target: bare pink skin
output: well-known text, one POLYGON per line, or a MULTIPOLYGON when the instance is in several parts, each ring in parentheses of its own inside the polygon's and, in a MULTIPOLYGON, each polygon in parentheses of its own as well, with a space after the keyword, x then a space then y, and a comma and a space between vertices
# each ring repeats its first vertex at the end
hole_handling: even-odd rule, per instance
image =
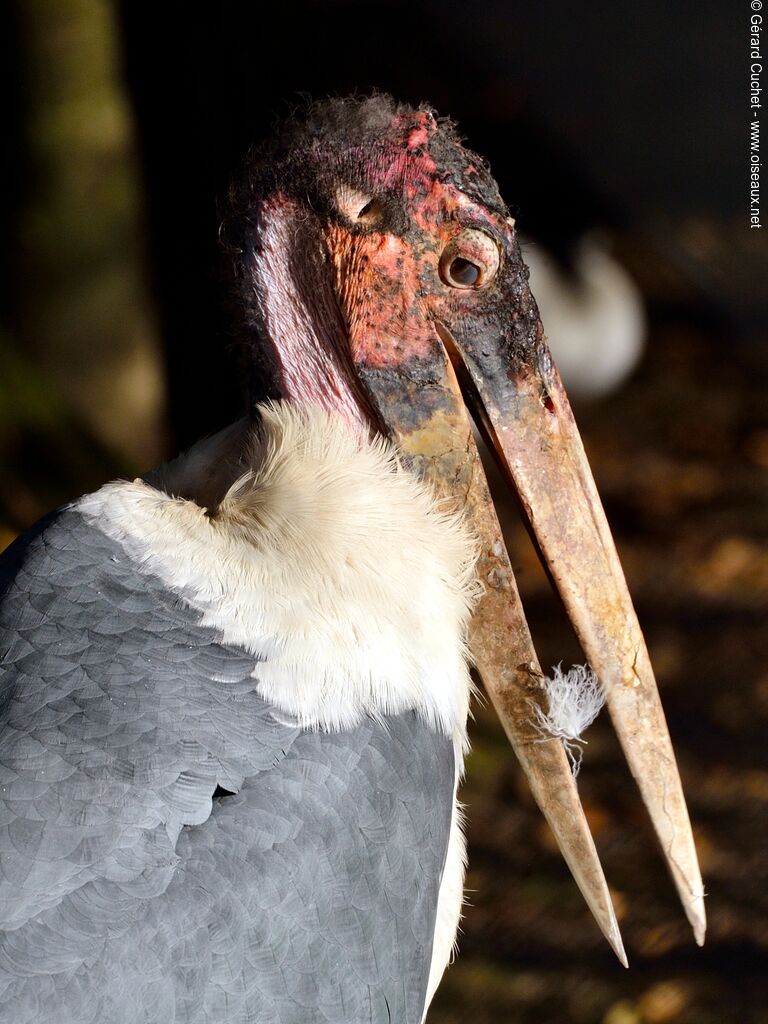
MULTIPOLYGON (((444 177, 427 147, 439 126, 429 111, 395 117, 394 128, 403 122, 402 141, 345 154, 364 165, 369 186, 360 198, 399 195, 407 219, 404 234, 376 229, 376 222, 362 221, 355 231, 345 223, 345 215, 324 225, 297 200, 279 192, 262 201, 260 212, 261 225, 254 269, 262 317, 278 363, 281 394, 302 405, 319 405, 357 423, 366 420, 365 400, 356 369, 384 369, 432 359, 442 346, 433 321, 451 322, 475 315, 483 289, 450 287, 439 275, 440 256, 468 227, 479 228, 498 240, 500 254, 512 241, 510 223, 472 200, 444 177)), ((482 263, 482 254, 473 254, 471 243, 461 240, 461 255, 482 263)), ((341 168, 336 183, 341 191, 346 183, 341 168)), ((356 197, 362 195, 351 183, 349 188, 356 197)))
POLYGON ((268 337, 272 339, 281 377, 281 392, 301 406, 317 405, 329 411, 335 411, 351 422, 363 421, 359 392, 344 353, 346 348, 344 324, 329 287, 323 288, 323 276, 327 277, 327 269, 310 260, 302 263, 307 275, 306 280, 296 279, 296 262, 291 259, 296 233, 301 230, 300 209, 296 201, 279 194, 265 201, 262 206, 263 221, 256 267, 260 288, 260 305, 268 337))
POLYGON ((380 157, 368 167, 372 181, 383 189, 401 188, 413 229, 404 237, 372 231, 354 235, 339 224, 327 227, 327 245, 335 268, 335 286, 347 324, 353 363, 379 368, 427 358, 438 342, 432 320, 473 314, 477 291, 453 289, 441 280, 438 269, 441 253, 463 226, 480 227, 502 241, 513 234, 510 224, 477 204, 451 184, 441 181, 433 158, 423 149, 437 126, 430 113, 420 113, 420 124, 412 129, 403 148, 391 147, 391 159, 384 163, 380 157))

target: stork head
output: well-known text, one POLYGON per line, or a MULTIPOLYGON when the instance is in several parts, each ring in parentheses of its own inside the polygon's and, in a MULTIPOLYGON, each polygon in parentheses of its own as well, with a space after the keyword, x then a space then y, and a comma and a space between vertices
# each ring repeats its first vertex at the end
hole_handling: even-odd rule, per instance
POLYGON ((603 687, 615 727, 651 817, 697 940, 703 941, 705 924, 702 886, 683 794, 650 662, 568 401, 550 357, 511 218, 485 163, 462 146, 452 125, 425 108, 411 109, 377 97, 322 102, 280 128, 270 143, 250 154, 241 182, 233 190, 224 236, 235 260, 240 299, 246 306, 248 361, 254 397, 286 397, 300 404, 319 404, 391 436, 417 473, 462 505, 481 544, 479 571, 486 590, 474 614, 470 638, 477 667, 541 807, 600 926, 622 960, 624 953, 608 891, 563 748, 557 739, 542 740, 530 704, 547 705, 543 680, 470 429, 470 416, 485 436, 524 512, 586 654, 603 687))

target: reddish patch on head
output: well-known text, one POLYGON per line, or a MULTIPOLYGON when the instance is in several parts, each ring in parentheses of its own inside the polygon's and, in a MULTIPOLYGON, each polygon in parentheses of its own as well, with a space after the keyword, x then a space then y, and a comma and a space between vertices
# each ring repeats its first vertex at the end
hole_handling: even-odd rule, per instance
POLYGON ((427 358, 435 337, 429 317, 429 309, 421 284, 424 274, 423 262, 425 255, 405 239, 390 235, 374 234, 353 237, 342 228, 331 228, 327 240, 334 264, 336 289, 346 321, 353 362, 375 367, 400 364, 412 358, 427 358))
MULTIPOLYGON (((468 156, 447 126, 441 125, 430 111, 402 111, 391 114, 375 141, 352 138, 316 139, 303 153, 304 166, 297 165, 295 173, 300 182, 306 173, 307 194, 317 187, 320 198, 329 197, 339 214, 324 225, 326 247, 334 269, 334 288, 347 332, 346 356, 355 365, 381 369, 415 361, 431 361, 440 343, 433 324, 436 319, 450 322, 457 316, 473 315, 478 307, 471 289, 450 288, 439 273, 440 257, 465 227, 484 228, 496 235, 509 230, 498 207, 484 203, 484 196, 473 182, 479 165, 468 156), (360 198, 360 210, 373 209, 373 213, 365 218, 340 206, 338 196, 345 187, 360 198)), ((299 353, 293 362, 281 359, 284 376, 298 361, 299 353)))
MULTIPOLYGON (((428 147, 430 138, 436 130, 437 126, 433 115, 429 112, 422 111, 408 117, 408 122, 411 126, 406 138, 406 149, 411 151, 428 147)), ((402 115, 393 119, 393 126, 399 128, 404 120, 402 115)))
POLYGON ((271 148, 259 153, 247 178, 233 197, 233 209, 242 217, 233 238, 233 250, 244 253, 244 295, 250 315, 276 343, 275 367, 269 366, 282 393, 299 394, 310 379, 322 381, 320 389, 328 400, 345 408, 358 400, 354 369, 395 367, 432 361, 441 348, 434 321, 452 324, 473 319, 481 326, 493 315, 490 291, 478 280, 477 288, 444 270, 473 260, 467 237, 482 230, 500 240, 500 248, 514 252, 507 240, 506 210, 487 168, 462 146, 453 127, 426 110, 408 110, 376 97, 359 102, 341 101, 317 107, 315 124, 289 123, 271 148), (280 199, 288 228, 276 239, 278 211, 268 209, 269 198, 280 199), (254 231, 252 209, 256 198, 262 202, 260 224, 254 231), (247 289, 249 275, 259 287, 247 289))
POLYGON ((354 363, 374 368, 400 365, 411 360, 429 360, 440 343, 432 321, 472 310, 473 292, 448 289, 439 276, 439 263, 442 252, 466 222, 488 226, 490 232, 499 232, 500 222, 451 184, 440 180, 433 160, 427 153, 409 154, 405 149, 393 149, 386 165, 379 156, 376 169, 379 182, 396 183, 403 197, 411 227, 403 236, 374 232, 352 235, 344 226, 329 227, 326 237, 335 272, 335 287, 347 325, 351 353, 354 363))

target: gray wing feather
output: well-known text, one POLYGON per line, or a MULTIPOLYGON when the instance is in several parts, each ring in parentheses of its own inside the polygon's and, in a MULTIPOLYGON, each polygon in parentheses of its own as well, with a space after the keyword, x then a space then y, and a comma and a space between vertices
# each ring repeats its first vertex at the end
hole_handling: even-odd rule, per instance
POLYGON ((183 600, 137 569, 119 547, 71 510, 57 514, 15 545, 0 561, 0 923, 0 1022, 114 1022, 262 1022, 266 1024, 420 1022, 430 962, 438 890, 450 827, 454 766, 451 742, 427 729, 413 713, 367 722, 343 734, 306 733, 280 722, 255 690, 254 657, 221 641, 183 600), (212 800, 217 785, 235 795, 212 800))

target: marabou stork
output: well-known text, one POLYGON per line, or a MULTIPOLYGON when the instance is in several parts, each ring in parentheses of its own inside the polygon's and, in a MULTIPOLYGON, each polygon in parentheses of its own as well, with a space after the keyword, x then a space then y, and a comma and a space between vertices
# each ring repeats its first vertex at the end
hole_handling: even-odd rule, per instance
POLYGON ((467 745, 468 648, 573 874, 608 941, 624 957, 614 912, 562 743, 542 736, 532 706, 546 707, 545 687, 471 433, 469 409, 514 488, 596 675, 698 941, 705 928, 702 887, 682 790, 648 656, 565 394, 548 354, 513 227, 489 170, 430 109, 410 109, 379 96, 317 104, 250 156, 222 229, 242 300, 251 391, 250 417, 142 480, 114 482, 52 514, 17 541, 2 559, 2 727, 0 731, 0 1018, 5 1024, 110 1022, 419 1023, 446 966, 460 914, 465 853, 455 795, 467 745))

